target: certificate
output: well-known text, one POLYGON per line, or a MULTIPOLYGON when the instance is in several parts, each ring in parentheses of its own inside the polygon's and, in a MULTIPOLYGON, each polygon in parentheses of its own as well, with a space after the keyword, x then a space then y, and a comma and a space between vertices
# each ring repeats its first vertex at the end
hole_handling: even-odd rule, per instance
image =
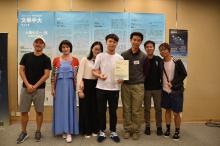
POLYGON ((115 80, 119 79, 120 78, 125 80, 129 80, 129 61, 127 60, 115 60, 114 75, 115 80))

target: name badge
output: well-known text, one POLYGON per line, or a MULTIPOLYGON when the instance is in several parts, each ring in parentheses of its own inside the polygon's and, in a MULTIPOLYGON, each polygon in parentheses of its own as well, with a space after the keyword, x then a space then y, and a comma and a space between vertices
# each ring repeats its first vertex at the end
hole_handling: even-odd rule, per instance
POLYGON ((135 61, 134 60, 134 64, 140 64, 139 61, 139 60, 135 61))

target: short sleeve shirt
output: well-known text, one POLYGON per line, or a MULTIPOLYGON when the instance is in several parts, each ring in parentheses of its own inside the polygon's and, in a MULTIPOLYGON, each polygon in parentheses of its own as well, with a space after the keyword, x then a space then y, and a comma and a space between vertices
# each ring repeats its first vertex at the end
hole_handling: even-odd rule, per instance
MULTIPOLYGON (((32 52, 30 53, 24 54, 20 62, 20 66, 21 65, 25 66, 25 74, 28 81, 31 85, 33 85, 37 83, 41 78, 44 74, 44 70, 46 69, 51 70, 51 61, 49 57, 44 54, 43 54, 39 56, 34 55, 34 53, 32 52)), ((46 83, 45 82, 38 87, 39 88, 45 88, 46 83)), ((27 88, 26 87, 26 86, 23 81, 23 87, 27 88)))

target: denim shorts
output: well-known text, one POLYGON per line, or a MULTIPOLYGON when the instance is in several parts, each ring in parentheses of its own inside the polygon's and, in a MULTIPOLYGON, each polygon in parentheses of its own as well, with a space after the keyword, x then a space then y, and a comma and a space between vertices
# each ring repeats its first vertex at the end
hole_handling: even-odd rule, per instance
POLYGON ((182 112, 183 110, 183 93, 180 94, 176 96, 171 96, 170 94, 163 90, 162 92, 161 107, 165 109, 172 109, 173 112, 182 112))

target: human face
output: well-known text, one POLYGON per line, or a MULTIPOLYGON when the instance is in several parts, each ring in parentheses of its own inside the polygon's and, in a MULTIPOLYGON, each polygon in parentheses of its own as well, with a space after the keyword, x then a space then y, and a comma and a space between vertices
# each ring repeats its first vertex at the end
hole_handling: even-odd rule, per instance
POLYGON ((131 45, 131 47, 134 49, 139 49, 140 44, 141 46, 142 41, 140 36, 133 36, 131 40, 130 39, 131 45))
POLYGON ((70 47, 68 45, 64 44, 62 46, 62 53, 65 55, 69 55, 70 51, 70 47))
POLYGON ((154 48, 153 44, 149 43, 145 46, 145 50, 147 54, 147 55, 152 56, 154 52, 155 48, 154 48))
POLYGON ((101 48, 100 45, 96 44, 98 45, 96 45, 92 48, 93 58, 94 58, 101 52, 101 48))
POLYGON ((38 39, 34 41, 33 45, 36 52, 42 52, 45 47, 45 43, 40 39, 38 39))
POLYGON ((167 48, 166 48, 162 46, 159 48, 160 54, 161 56, 165 58, 171 55, 170 54, 170 53, 167 48))
POLYGON ((106 42, 107 50, 108 50, 112 52, 113 50, 114 52, 116 47, 118 43, 118 42, 111 38, 109 38, 109 40, 108 38, 106 42))

